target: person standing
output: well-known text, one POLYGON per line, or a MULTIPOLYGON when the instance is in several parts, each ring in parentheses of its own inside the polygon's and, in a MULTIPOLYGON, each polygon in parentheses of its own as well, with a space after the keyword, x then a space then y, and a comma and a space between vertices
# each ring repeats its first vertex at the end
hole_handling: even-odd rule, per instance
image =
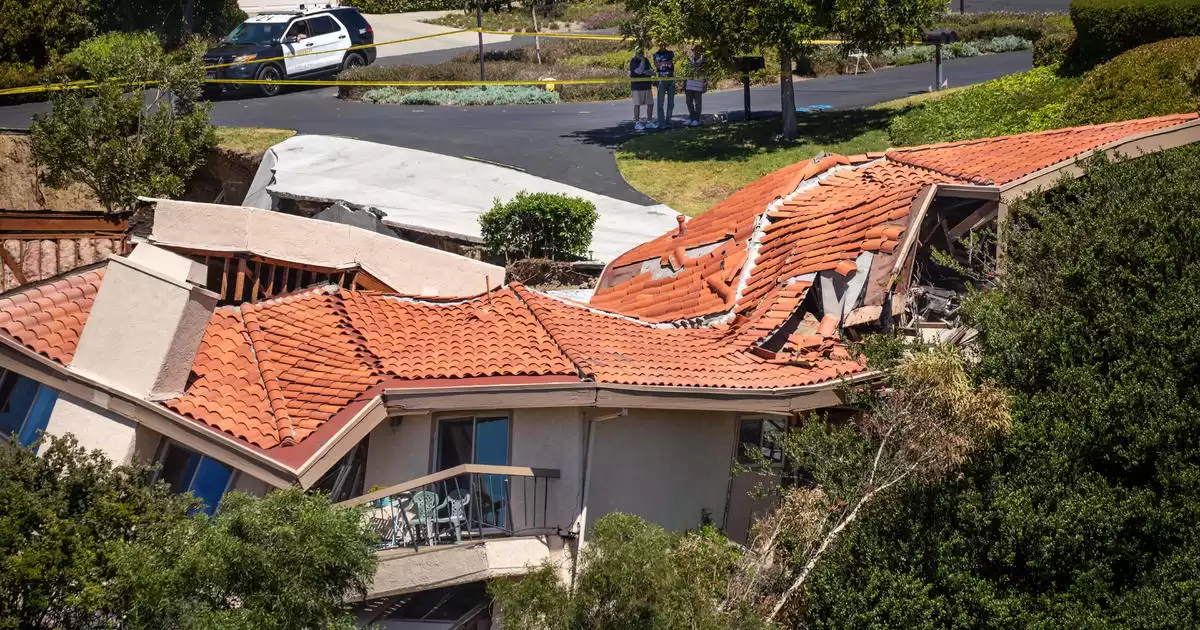
POLYGON ((675 73, 675 54, 668 49, 665 43, 660 42, 658 50, 653 55, 654 65, 659 78, 667 77, 671 80, 658 80, 657 113, 658 126, 665 127, 669 126, 673 113, 676 88, 674 79, 675 73))
MULTIPOLYGON (((646 107, 646 124, 656 127, 652 121, 653 99, 651 81, 631 81, 631 89, 634 108, 634 116, 635 130, 641 131, 647 127, 641 122, 641 107, 646 107)), ((649 79, 653 77, 653 70, 649 60, 645 57, 643 49, 639 46, 635 51, 629 65, 629 76, 634 79, 649 79)))
POLYGON ((691 77, 685 81, 685 99, 689 114, 689 120, 686 124, 691 127, 699 126, 702 113, 703 94, 707 91, 707 70, 703 52, 699 45, 695 45, 691 49, 688 56, 688 67, 686 76, 691 77))

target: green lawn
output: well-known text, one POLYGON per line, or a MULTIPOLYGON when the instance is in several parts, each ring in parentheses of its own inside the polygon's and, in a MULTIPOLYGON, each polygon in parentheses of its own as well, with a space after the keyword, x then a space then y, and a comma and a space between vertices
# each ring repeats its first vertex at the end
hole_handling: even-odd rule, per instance
POLYGON ((266 128, 240 127, 215 127, 218 147, 239 153, 257 156, 262 154, 270 147, 297 134, 294 130, 266 128))
POLYGON ((717 124, 695 128, 684 128, 649 134, 632 139, 620 147, 615 155, 623 177, 636 189, 684 214, 695 216, 754 180, 783 167, 813 157, 822 151, 849 154, 882 150, 888 147, 887 123, 893 113, 886 110, 856 110, 800 117, 800 141, 785 144, 774 141, 780 125, 778 118, 751 121, 747 123, 717 124))

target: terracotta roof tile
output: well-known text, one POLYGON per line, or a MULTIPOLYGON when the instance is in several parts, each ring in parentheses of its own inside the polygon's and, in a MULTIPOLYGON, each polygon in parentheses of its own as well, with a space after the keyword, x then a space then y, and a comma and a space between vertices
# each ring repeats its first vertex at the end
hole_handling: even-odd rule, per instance
POLYGON ((41 284, 29 286, 0 298, 0 330, 19 341, 39 354, 64 365, 70 362, 78 345, 79 338, 104 275, 104 268, 83 271, 41 284))
POLYGON ((1100 146, 1131 136, 1187 122, 1198 118, 1196 113, 1181 114, 993 138, 929 145, 888 151, 888 159, 919 167, 930 169, 979 184, 1003 184, 1076 156, 1100 146))

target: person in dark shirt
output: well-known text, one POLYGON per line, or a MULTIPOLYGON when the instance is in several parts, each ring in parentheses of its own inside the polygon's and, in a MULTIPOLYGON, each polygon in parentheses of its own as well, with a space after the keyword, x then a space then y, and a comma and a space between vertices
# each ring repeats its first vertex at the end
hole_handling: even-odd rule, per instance
POLYGON ((675 54, 668 49, 666 43, 660 43, 659 48, 653 55, 654 64, 658 77, 668 77, 672 79, 658 81, 657 106, 657 114, 658 126, 667 127, 673 114, 676 87, 674 79, 675 73, 675 54))
MULTIPOLYGON (((657 127, 652 120, 653 97, 651 81, 633 81, 631 87, 634 109, 635 130, 641 131, 648 127, 653 128, 657 127), (641 122, 641 109, 644 105, 646 109, 646 126, 641 122)), ((634 55, 629 64, 629 77, 636 79, 647 79, 654 76, 652 67, 649 61, 645 56, 642 48, 638 47, 635 51, 634 55)))

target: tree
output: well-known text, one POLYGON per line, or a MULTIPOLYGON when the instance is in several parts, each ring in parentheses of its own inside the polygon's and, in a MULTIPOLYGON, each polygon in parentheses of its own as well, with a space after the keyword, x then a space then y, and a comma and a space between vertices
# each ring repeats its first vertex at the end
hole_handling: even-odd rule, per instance
POLYGON ((505 627, 515 630, 626 630, 689 628, 715 630, 733 627, 754 628, 757 620, 752 614, 742 618, 718 610, 718 603, 725 597, 725 588, 738 556, 737 548, 710 526, 684 534, 673 534, 634 516, 617 513, 597 520, 582 552, 574 588, 560 580, 556 566, 545 565, 518 580, 502 580, 491 583, 490 590, 504 617, 505 627))
POLYGON ((1091 161, 1082 179, 1066 181, 1014 205, 1003 274, 995 288, 968 301, 967 315, 980 334, 978 374, 1004 385, 1013 396, 1013 435, 965 465, 961 475, 938 487, 912 487, 881 502, 811 579, 804 614, 809 623, 833 627, 980 628, 1180 628, 1198 626, 1200 535, 1194 526, 1200 510, 1200 333, 1193 324, 1200 319, 1200 218, 1200 148, 1185 147, 1121 162, 1091 161))
POLYGON ((935 483, 960 466, 973 451, 1009 430, 1008 402, 1004 393, 990 386, 973 386, 968 377, 962 357, 955 348, 936 347, 915 351, 887 375, 884 387, 871 386, 856 393, 851 400, 863 410, 851 423, 837 424, 814 416, 798 430, 783 435, 781 446, 790 469, 787 480, 756 450, 747 454, 759 460, 750 467, 768 481, 763 487, 782 495, 776 510, 756 522, 753 540, 730 591, 731 601, 761 609, 769 622, 774 622, 799 595, 817 565, 863 513, 866 507, 885 493, 906 483, 935 483))
POLYGON ((273 492, 262 500, 239 493, 227 494, 213 519, 196 510, 198 503, 188 495, 173 495, 164 484, 148 485, 150 469, 129 465, 114 467, 99 451, 87 452, 71 437, 49 437, 40 451, 0 444, 0 616, 0 628, 142 629, 157 628, 353 628, 341 602, 347 594, 364 591, 375 569, 371 534, 364 531, 360 512, 335 508, 324 495, 309 495, 295 489, 273 492))
POLYGON ((67 57, 79 64, 96 84, 88 90, 63 90, 53 95, 51 114, 37 117, 31 127, 33 153, 45 170, 45 182, 54 187, 77 181, 89 187, 110 213, 130 208, 138 196, 174 196, 182 193, 192 173, 199 167, 216 142, 209 120, 210 105, 198 102, 204 75, 202 56, 205 46, 201 40, 193 40, 177 53, 164 54, 155 36, 148 33, 130 35, 111 33, 89 40, 67 57))
POLYGON ((814 47, 807 42, 836 35, 844 40, 843 49, 876 52, 888 46, 913 40, 946 7, 943 0, 625 0, 632 18, 625 31, 648 40, 676 43, 682 39, 701 42, 712 59, 728 65, 735 56, 765 49, 777 50, 780 59, 781 101, 783 116, 783 135, 788 141, 795 138, 797 129, 793 85, 794 60, 810 55, 814 47))

